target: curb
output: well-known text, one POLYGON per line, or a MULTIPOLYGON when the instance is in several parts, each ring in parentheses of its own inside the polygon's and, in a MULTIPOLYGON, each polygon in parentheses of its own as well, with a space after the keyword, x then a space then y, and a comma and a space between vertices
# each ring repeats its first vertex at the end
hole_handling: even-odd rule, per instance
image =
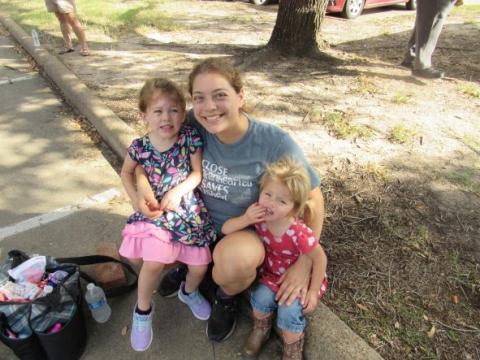
MULTIPOLYGON (((70 105, 77 109, 96 129, 105 141, 122 160, 125 156, 127 148, 130 144, 132 139, 139 136, 110 109, 98 99, 89 88, 59 60, 41 47, 35 47, 30 36, 12 20, 0 14, 0 21, 19 44, 34 58, 36 62, 60 89, 70 105)), ((306 359, 363 360, 379 360, 383 358, 359 336, 354 332, 324 304, 320 303, 318 307, 312 315, 308 316, 310 319, 305 341, 304 355, 306 359)))
POLYGON ((94 126, 101 136, 106 142, 121 159, 125 157, 127 149, 134 137, 138 137, 136 133, 127 125, 110 109, 96 97, 88 87, 59 60, 42 47, 35 47, 30 36, 19 26, 12 20, 0 14, 0 21, 19 44, 29 53, 48 76, 61 90, 67 101, 83 115, 87 118, 90 123, 94 126))

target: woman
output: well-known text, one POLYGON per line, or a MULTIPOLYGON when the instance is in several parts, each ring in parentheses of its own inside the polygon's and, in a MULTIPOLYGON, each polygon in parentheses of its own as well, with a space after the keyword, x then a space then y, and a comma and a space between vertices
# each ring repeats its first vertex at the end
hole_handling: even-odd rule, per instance
MULTIPOLYGON (((266 165, 287 155, 303 162, 309 174, 312 186, 310 196, 312 211, 305 215, 305 222, 319 239, 323 224, 324 210, 323 197, 319 187, 320 180, 308 163, 299 147, 286 132, 270 124, 256 121, 242 110, 245 103, 245 93, 238 70, 226 61, 218 58, 209 58, 196 65, 189 76, 189 91, 192 97, 193 111, 189 120, 198 127, 204 141, 204 149, 202 165, 203 179, 199 188, 218 232, 227 219, 241 215, 259 197, 258 181, 266 165)), ((233 333, 236 323, 236 296, 249 287, 256 278, 258 268, 264 261, 265 251, 261 240, 254 230, 248 228, 225 236, 214 244, 212 276, 218 287, 214 296, 212 311, 207 327, 208 338, 215 341, 223 341, 233 333)), ((276 298, 280 304, 290 304, 298 297, 305 298, 307 292, 312 263, 306 256, 302 255, 280 280, 280 287, 276 298)), ((150 217, 159 217, 158 202, 154 197, 142 170, 137 167, 136 171, 139 189, 139 207, 144 214, 150 217)), ((175 295, 185 275, 185 269, 175 268, 165 276, 159 289, 160 295, 168 297, 175 295)))

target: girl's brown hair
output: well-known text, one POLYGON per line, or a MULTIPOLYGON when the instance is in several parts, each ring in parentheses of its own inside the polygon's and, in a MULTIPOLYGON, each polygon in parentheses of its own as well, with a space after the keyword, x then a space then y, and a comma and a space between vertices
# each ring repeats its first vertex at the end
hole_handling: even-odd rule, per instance
POLYGON ((177 103, 184 111, 186 107, 186 101, 183 93, 181 89, 173 82, 167 79, 163 78, 152 78, 147 80, 140 91, 139 96, 139 100, 138 105, 140 112, 146 112, 148 106, 154 97, 161 95, 167 96, 173 101, 177 103))
POLYGON ((201 74, 210 73, 215 73, 220 75, 226 79, 230 84, 238 95, 243 88, 243 82, 241 78, 239 70, 228 61, 224 59, 220 58, 207 58, 196 65, 192 70, 189 75, 188 88, 190 95, 192 95, 193 87, 193 83, 196 77, 201 74))
POLYGON ((260 190, 262 190, 267 183, 272 180, 276 180, 279 181, 286 186, 290 193, 291 198, 294 203, 295 216, 302 216, 305 210, 311 208, 309 201, 309 196, 311 189, 311 185, 310 178, 307 171, 302 163, 291 158, 285 157, 267 166, 260 180, 260 190))

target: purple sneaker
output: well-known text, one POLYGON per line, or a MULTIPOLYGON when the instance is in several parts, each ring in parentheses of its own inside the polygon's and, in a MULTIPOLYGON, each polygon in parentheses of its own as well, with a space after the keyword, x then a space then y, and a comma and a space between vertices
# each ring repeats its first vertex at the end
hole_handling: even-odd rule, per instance
POLYGON ((193 314, 197 319, 204 320, 208 320, 210 316, 211 312, 211 307, 207 300, 199 293, 198 289, 188 295, 186 295, 183 293, 185 285, 185 282, 181 282, 180 289, 178 292, 178 297, 180 301, 188 305, 193 314))
POLYGON ((153 340, 152 321, 154 310, 152 303, 152 308, 150 314, 146 315, 141 315, 135 312, 137 305, 135 305, 133 316, 133 320, 131 332, 131 345, 134 351, 143 351, 147 350, 150 346, 153 340))

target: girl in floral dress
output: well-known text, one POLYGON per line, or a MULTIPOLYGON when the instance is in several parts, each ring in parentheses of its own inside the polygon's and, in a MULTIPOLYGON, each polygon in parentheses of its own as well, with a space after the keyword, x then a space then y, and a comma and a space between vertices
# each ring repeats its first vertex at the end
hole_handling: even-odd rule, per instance
POLYGON ((194 128, 183 125, 185 117, 185 99, 180 89, 171 81, 159 78, 147 80, 140 92, 139 101, 140 116, 147 126, 149 132, 144 136, 134 140, 128 149, 121 172, 122 182, 136 212, 130 216, 122 232, 123 240, 119 250, 121 255, 135 262, 143 261, 138 279, 138 299, 133 314, 131 337, 132 348, 137 351, 146 351, 153 340, 152 324, 153 310, 152 295, 157 286, 164 265, 180 262, 189 266, 186 281, 182 283, 178 292, 179 299, 188 305, 196 318, 203 320, 209 319, 211 310, 210 305, 197 289, 212 259, 208 244, 215 240, 216 235, 205 206, 199 194, 195 189, 201 183, 202 139, 194 128), (136 165, 141 166, 145 171, 159 204, 160 216, 154 219, 147 218, 137 210, 137 193, 134 180, 136 165))
POLYGON ((258 286, 251 293, 251 303, 253 310, 254 326, 245 343, 244 354, 250 357, 256 357, 264 343, 268 340, 271 330, 274 311, 277 310, 277 326, 281 331, 284 345, 282 360, 302 359, 304 332, 306 324, 304 314, 313 311, 326 290, 327 282, 326 271, 327 259, 323 250, 311 229, 305 225, 299 217, 305 211, 310 216, 316 215, 307 200, 310 189, 310 180, 303 164, 287 158, 268 165, 260 181, 260 193, 258 202, 251 205, 243 215, 226 220, 222 228, 222 233, 227 234, 253 225, 265 245, 265 260, 260 269, 260 278, 258 286), (285 303, 278 301, 277 292, 283 276, 288 268, 295 263, 301 254, 306 254, 311 260, 313 264, 309 288, 294 301, 285 303))

